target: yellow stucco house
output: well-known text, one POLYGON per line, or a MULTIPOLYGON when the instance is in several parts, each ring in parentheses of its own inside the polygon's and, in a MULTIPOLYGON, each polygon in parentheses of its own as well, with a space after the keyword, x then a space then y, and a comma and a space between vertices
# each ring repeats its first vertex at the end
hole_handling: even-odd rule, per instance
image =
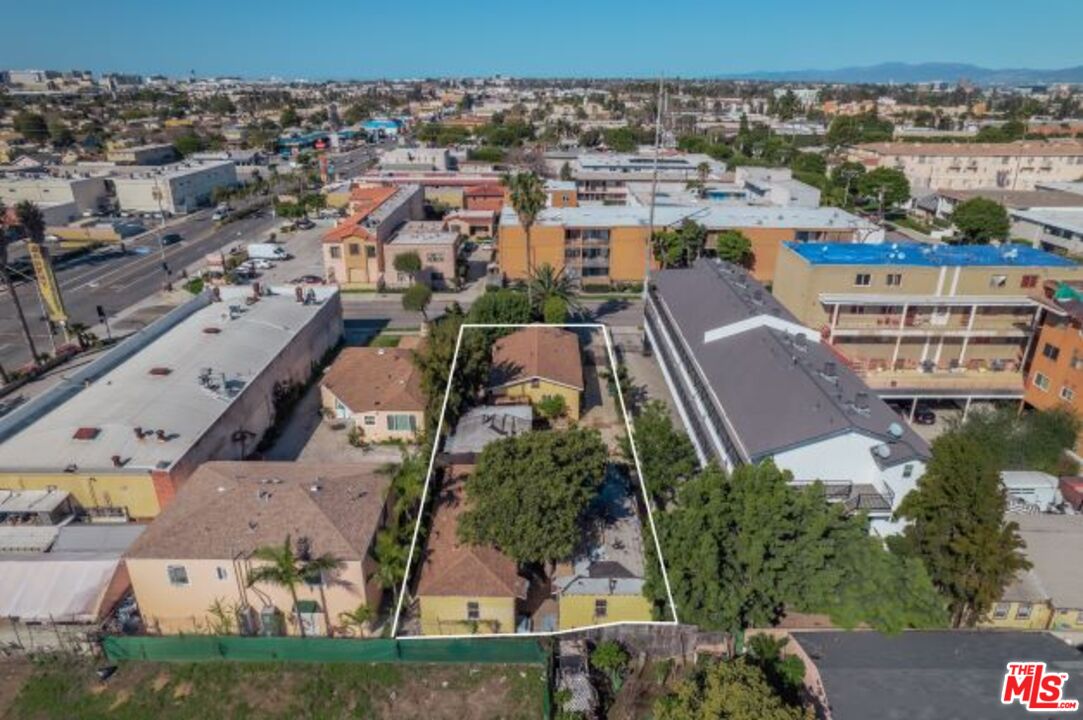
POLYGON ((138 607, 149 631, 165 634, 187 633, 297 635, 303 624, 305 635, 330 635, 343 625, 340 615, 364 605, 377 609, 383 592, 375 577, 376 565, 370 553, 377 532, 385 521, 389 478, 368 467, 287 462, 206 462, 191 476, 172 501, 124 555, 138 607), (296 587, 298 602, 295 608, 288 589, 266 583, 249 583, 252 570, 262 562, 251 557, 259 547, 282 547, 288 536, 297 556, 330 554, 342 561, 341 568, 332 575, 307 580, 296 587))
POLYGON ((579 420, 584 387, 584 376, 578 338, 573 332, 556 328, 527 326, 500 339, 493 346, 489 392, 495 402, 528 402, 535 406, 546 397, 555 396, 563 398, 567 417, 573 420, 579 420))
MULTIPOLYGON (((560 630, 613 623, 652 620, 652 606, 643 593, 645 564, 641 526, 630 489, 623 478, 611 474, 589 510, 593 517, 604 518, 604 522, 596 523, 593 537, 588 538, 572 561, 557 565, 551 588, 557 599, 560 630)), ((556 629, 543 626, 552 624, 552 620, 540 619, 541 629, 556 629)))
POLYGON ((1031 514, 1011 517, 1019 526, 1019 534, 1026 544, 1025 553, 1032 565, 1031 569, 1021 572, 1007 588, 982 624, 989 627, 1012 629, 1056 630, 1083 630, 1083 575, 1075 571, 1073 560, 1083 549, 1083 515, 1031 514))
POLYGON ((500 634, 515 633, 521 606, 527 595, 528 583, 518 572, 518 564, 495 548, 467 544, 460 541, 457 534, 458 520, 464 509, 462 480, 454 480, 444 487, 436 499, 425 559, 420 570, 416 591, 420 609, 421 632, 425 635, 500 634))

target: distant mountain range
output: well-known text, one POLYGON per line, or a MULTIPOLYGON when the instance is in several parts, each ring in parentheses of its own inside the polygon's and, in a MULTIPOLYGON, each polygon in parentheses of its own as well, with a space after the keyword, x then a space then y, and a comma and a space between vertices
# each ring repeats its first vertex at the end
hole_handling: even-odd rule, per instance
POLYGON ((1083 65, 1060 69, 991 69, 965 63, 939 63, 935 62, 914 64, 895 62, 891 62, 868 66, 850 67, 830 70, 816 69, 784 71, 770 71, 722 75, 723 78, 757 80, 780 82, 811 82, 868 83, 872 84, 933 82, 939 81, 955 83, 963 79, 979 85, 1005 85, 1009 86, 1057 83, 1083 83, 1083 65))

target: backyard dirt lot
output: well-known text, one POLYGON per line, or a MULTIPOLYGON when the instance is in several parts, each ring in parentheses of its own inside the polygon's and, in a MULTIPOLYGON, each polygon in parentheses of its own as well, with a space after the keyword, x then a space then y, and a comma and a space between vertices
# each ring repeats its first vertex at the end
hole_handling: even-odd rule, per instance
POLYGON ((98 680, 91 660, 51 657, 43 660, 0 660, 0 716, 3 720, 100 719, 210 720, 214 718, 379 718, 441 720, 484 720, 490 718, 538 718, 543 712, 544 670, 535 666, 477 665, 266 664, 262 663, 125 663, 106 683, 98 680))

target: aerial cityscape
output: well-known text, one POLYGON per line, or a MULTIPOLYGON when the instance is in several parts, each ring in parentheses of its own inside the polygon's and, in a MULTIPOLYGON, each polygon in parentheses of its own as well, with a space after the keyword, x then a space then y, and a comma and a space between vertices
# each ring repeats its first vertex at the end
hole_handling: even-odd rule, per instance
POLYGON ((121 0, 94 7, 48 0, 4 10, 11 37, 0 51, 0 720, 232 718, 887 720, 1083 717, 1083 551, 1083 59, 1078 55, 1083 6, 1062 0, 912 3, 906 9, 774 0, 747 6, 629 3, 302 8, 282 1, 157 7, 121 0))

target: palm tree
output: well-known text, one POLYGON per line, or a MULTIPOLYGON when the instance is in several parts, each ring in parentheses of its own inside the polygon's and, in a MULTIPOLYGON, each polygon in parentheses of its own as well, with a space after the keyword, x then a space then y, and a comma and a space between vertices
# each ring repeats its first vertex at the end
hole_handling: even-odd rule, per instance
POLYGON ((8 241, 6 215, 6 208, 0 199, 0 279, 10 296, 14 305, 32 360, 36 366, 39 362, 39 356, 19 298, 7 267, 8 257, 8 241))
POLYGON ((563 269, 559 270, 554 269, 549 263, 545 263, 529 274, 528 288, 531 292, 533 306, 537 309, 543 308, 547 300, 552 297, 556 297, 562 300, 569 309, 578 312, 584 308, 578 300, 573 283, 565 274, 563 269))
POLYGON ((393 530, 387 529, 378 533, 373 553, 377 563, 377 569, 374 577, 382 589, 392 591, 392 606, 397 609, 399 600, 399 588, 405 576, 406 571, 407 551, 393 530))
POLYGON ((340 570, 344 564, 342 560, 330 554, 324 554, 317 557, 311 557, 306 538, 301 538, 298 543, 299 552, 295 553, 290 537, 288 533, 282 546, 263 546, 253 551, 251 558, 267 563, 254 568, 249 574, 247 582, 248 587, 263 583, 288 589, 292 599, 300 633, 303 638, 305 633, 297 597, 297 585, 317 579, 320 589, 322 606, 328 633, 331 634, 331 621, 324 594, 325 576, 340 570))
MULTIPOLYGON (((509 192, 509 200, 524 230, 526 255, 526 269, 528 278, 532 270, 531 237, 531 229, 538 215, 545 206, 547 199, 541 179, 532 172, 517 172, 519 173, 505 175, 503 181, 509 192)), ((528 284, 528 295, 530 290, 528 284)))
POLYGON ((31 201, 25 200, 16 205, 16 214, 19 222, 23 227, 29 242, 33 242, 39 244, 43 243, 45 238, 45 222, 43 214, 37 206, 31 201))
POLYGON ((360 635, 364 635, 366 628, 372 620, 375 614, 372 608, 368 605, 363 603, 353 610, 348 612, 340 612, 338 616, 339 621, 343 627, 348 633, 355 627, 360 635))

